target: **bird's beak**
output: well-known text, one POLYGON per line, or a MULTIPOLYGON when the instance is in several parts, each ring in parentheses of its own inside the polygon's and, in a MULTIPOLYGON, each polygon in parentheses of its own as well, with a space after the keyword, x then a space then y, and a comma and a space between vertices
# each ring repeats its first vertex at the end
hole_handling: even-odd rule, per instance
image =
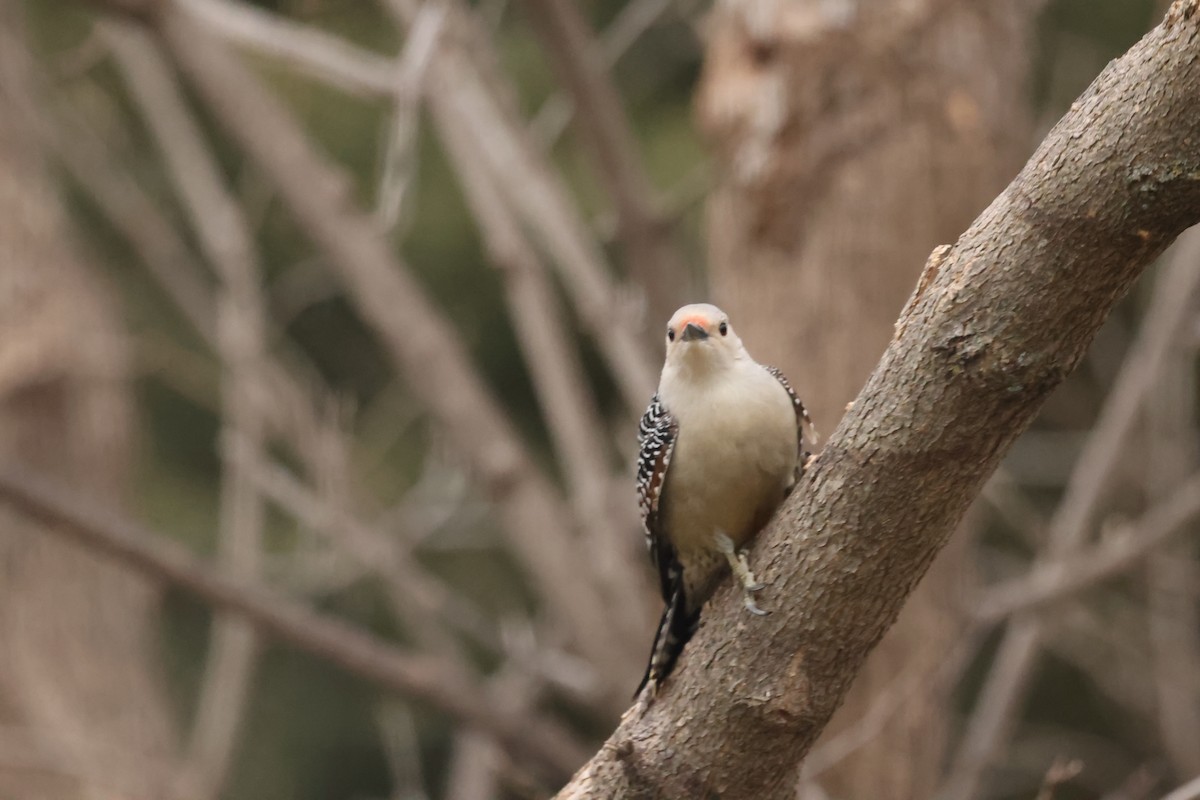
POLYGON ((681 341, 685 342, 694 341, 700 341, 709 338, 709 335, 705 329, 694 323, 688 323, 684 329, 681 336, 681 341))

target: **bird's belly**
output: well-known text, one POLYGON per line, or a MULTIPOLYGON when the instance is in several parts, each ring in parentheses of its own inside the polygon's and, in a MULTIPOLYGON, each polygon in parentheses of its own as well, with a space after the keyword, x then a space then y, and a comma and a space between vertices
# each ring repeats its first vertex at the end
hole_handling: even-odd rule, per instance
POLYGON ((715 535, 721 531, 739 546, 753 536, 766 522, 783 497, 794 471, 797 447, 794 421, 783 416, 775 436, 763 437, 761 429, 753 437, 738 429, 736 417, 729 425, 712 427, 703 431, 681 430, 668 479, 670 503, 666 510, 674 544, 685 564, 689 555, 715 551, 715 535))

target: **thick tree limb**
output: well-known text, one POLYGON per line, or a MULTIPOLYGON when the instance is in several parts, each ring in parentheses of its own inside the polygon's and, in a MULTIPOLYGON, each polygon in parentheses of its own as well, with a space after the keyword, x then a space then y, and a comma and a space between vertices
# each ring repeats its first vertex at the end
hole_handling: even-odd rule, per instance
POLYGON ((1177 1, 1161 26, 1107 68, 1058 124, 1016 179, 941 259, 932 259, 883 359, 800 487, 761 538, 755 568, 769 586, 762 599, 777 613, 753 620, 726 594, 719 594, 664 693, 644 715, 630 715, 559 798, 687 797, 780 798, 794 796, 795 768, 842 699, 855 674, 997 463, 1049 394, 1075 366, 1112 307, 1140 274, 1182 230, 1200 220, 1200 146, 1194 125, 1200 85, 1200 0, 1177 1))
MULTIPOLYGON (((1071 473, 1062 498, 1046 528, 1044 561, 1065 558, 1081 546, 1093 530, 1093 521, 1128 450, 1129 442, 1143 416, 1144 404, 1169 361, 1169 357, 1188 316, 1200 279, 1200 232, 1192 232, 1182 238, 1173 255, 1160 270, 1140 330, 1127 355, 1071 473)), ((947 800, 964 800, 976 795, 985 770, 1007 742, 1039 654, 1043 628, 1039 617, 1017 619, 1006 631, 968 723, 940 795, 947 800)))

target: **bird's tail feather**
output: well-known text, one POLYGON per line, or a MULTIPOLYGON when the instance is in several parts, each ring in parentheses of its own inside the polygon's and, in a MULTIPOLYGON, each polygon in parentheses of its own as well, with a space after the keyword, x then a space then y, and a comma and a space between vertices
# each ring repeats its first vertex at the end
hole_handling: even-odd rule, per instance
POLYGON ((699 620, 699 609, 689 612, 686 607, 682 581, 678 581, 665 608, 655 636, 647 670, 635 693, 635 699, 648 684, 652 693, 656 693, 662 682, 670 675, 681 652, 696 630, 699 620))

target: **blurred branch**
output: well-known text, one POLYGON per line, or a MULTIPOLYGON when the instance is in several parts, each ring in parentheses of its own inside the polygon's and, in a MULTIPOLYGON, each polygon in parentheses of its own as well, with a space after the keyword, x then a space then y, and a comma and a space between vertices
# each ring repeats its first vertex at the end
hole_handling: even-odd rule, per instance
POLYGON ((641 158, 631 124, 578 6, 570 0, 524 0, 527 17, 554 65, 556 74, 566 85, 574 101, 576 128, 593 158, 593 170, 615 205, 618 219, 617 237, 624 250, 630 273, 647 294, 651 320, 666 319, 687 293, 688 276, 682 256, 672 240, 672 229, 662 210, 641 158))
POLYGON ((212 605, 217 610, 241 614, 261 632, 293 645, 384 688, 426 703, 466 726, 490 734, 520 763, 532 765, 546 779, 559 780, 575 768, 584 756, 556 724, 503 709, 466 677, 457 664, 431 656, 409 654, 371 635, 279 595, 254 580, 216 572, 168 537, 146 530, 81 499, 60 486, 32 477, 26 467, 0 465, 0 500, 29 517, 47 525, 46 531, 63 535, 150 578, 171 583, 212 605))
MULTIPOLYGON (((478 140, 477 144, 498 169, 511 176, 502 186, 559 265, 578 312, 609 364, 632 414, 638 414, 656 384, 645 353, 635 334, 636 322, 621 305, 610 282, 603 256, 574 207, 569 195, 538 152, 528 131, 512 119, 512 109, 498 106, 478 71, 478 59, 492 61, 491 45, 475 25, 471 11, 451 1, 451 30, 466 31, 466 39, 483 50, 473 59, 458 46, 450 47, 442 35, 437 44, 430 67, 439 89, 430 93, 429 102, 454 105, 460 121, 478 140)), ((359 63, 379 58, 330 35, 310 30, 282 18, 230 0, 186 0, 182 5, 214 33, 237 44, 269 55, 286 56, 310 75, 336 85, 349 80, 354 91, 394 96, 397 90, 394 67, 376 64, 368 69, 340 69, 312 57, 313 52, 331 51, 352 54, 359 63)), ((414 0, 388 0, 388 6, 411 28, 419 20, 422 6, 414 0)), ((132 0, 156 9, 173 7, 170 0, 132 0)), ((121 0, 92 0, 114 11, 121 11, 121 0)), ((154 19, 155 13, 145 13, 143 19, 154 19)))
POLYGON ((935 674, 930 675, 927 662, 919 661, 910 662, 903 673, 897 675, 891 684, 873 696, 872 704, 855 723, 814 747, 803 762, 802 781, 810 782, 879 735, 887 724, 906 703, 914 699, 931 681, 953 686, 978 652, 982 639, 977 633, 960 638, 950 650, 934 663, 938 665, 935 674))
POLYGON ((382 95, 391 96, 396 90, 395 69, 391 60, 350 44, 339 38, 248 4, 223 0, 178 0, 179 5, 223 38, 294 67, 309 76, 359 96, 382 95))
POLYGON ((625 644, 617 637, 603 601, 589 581, 579 579, 588 573, 574 543, 572 518, 552 485, 539 470, 512 425, 472 365, 458 337, 388 245, 375 222, 352 206, 347 179, 336 167, 318 155, 282 105, 226 48, 169 1, 153 19, 154 30, 220 123, 279 192, 297 222, 334 265, 365 321, 375 330, 414 393, 440 425, 450 443, 470 462, 496 507, 513 546, 544 601, 546 610, 607 675, 618 675, 625 644))
POLYGON ((1177 788, 1162 798, 1162 800, 1197 800, 1200 796, 1200 776, 1177 788))
MULTIPOLYGON (((1139 420, 1144 403, 1191 308, 1200 278, 1200 230, 1185 235, 1162 268, 1138 338, 1130 349, 1119 376, 1078 459, 1062 499, 1049 524, 1043 560, 1053 563, 1066 557, 1083 544, 1091 527, 1091 521, 1106 497, 1114 470, 1124 461, 1129 438, 1139 420)), ((981 691, 943 790, 943 797, 968 800, 976 795, 985 769, 1011 735, 1013 723, 1038 654, 1042 623, 1034 617, 1016 620, 1006 632, 991 671, 981 691)))
MULTIPOLYGON (((1150 554, 1146 564, 1146 617, 1157 702, 1156 718, 1158 731, 1174 775, 1181 777, 1200 774, 1200 606, 1195 587, 1200 584, 1200 564, 1196 561, 1196 540, 1176 540, 1150 554)), ((1178 336, 1144 411, 1147 438, 1144 492, 1147 503, 1160 504, 1197 468, 1195 367, 1197 350, 1192 335, 1178 336)))
MULTIPOLYGON (((1144 679, 1153 667, 1146 649, 1143 610, 1135 604, 1126 602, 1118 595, 1109 595, 1098 609, 1084 603, 1068 601, 1044 618, 1048 625, 1044 638, 1044 645, 1049 652, 1089 677, 1097 690, 1116 704, 1128 710, 1132 720, 1150 720, 1154 711, 1153 688, 1144 679)), ((1146 737, 1152 734, 1148 726, 1143 729, 1146 737)))
POLYGON ((560 800, 645 796, 689 797, 719 794, 726 800, 794 798, 796 768, 846 693, 855 675, 998 462, 1055 387, 1076 366, 1108 313, 1138 277, 1184 229, 1200 220, 1200 155, 1193 134, 1195 99, 1200 92, 1200 1, 1179 0, 1165 21, 1104 70, 1053 130, 1011 184, 923 276, 880 363, 799 486, 754 545, 755 571, 773 594, 773 615, 749 622, 732 586, 719 590, 666 689, 641 713, 630 713, 594 758, 559 795, 560 800), (1129 152, 1137 153, 1136 179, 1130 177, 1129 152))
POLYGON ((1090 548, 1077 550, 1059 558, 1040 560, 1027 575, 988 589, 979 599, 971 613, 977 623, 993 624, 1013 615, 1024 614, 1063 599, 1136 566, 1171 537, 1184 531, 1200 514, 1200 474, 1185 482, 1167 499, 1153 506, 1141 520, 1127 526, 1125 530, 1090 548))
POLYGON ((425 781, 421 764, 419 735, 411 712, 404 704, 385 701, 377 705, 375 713, 376 721, 392 781, 392 797, 396 800, 429 800, 429 796, 424 787, 425 781))
MULTIPOLYGON (((51 150, 83 192, 91 198, 96 209, 130 245, 152 277, 204 343, 216 353, 219 349, 214 291, 200 263, 159 204, 131 179, 129 170, 119 169, 115 158, 100 136, 74 114, 61 107, 52 124, 43 120, 40 130, 51 150)), ((276 436, 294 448, 315 472, 330 472, 329 463, 345 463, 344 453, 339 453, 339 432, 319 415, 317 399, 304 378, 296 376, 294 366, 277 357, 261 364, 260 386, 268 392, 273 413, 266 418, 276 436)))
POLYGON ((83 192, 90 197, 95 207, 127 242, 142 261, 151 275, 193 330, 215 351, 217 347, 216 316, 212 285, 195 256, 157 204, 146 195, 127 170, 118 169, 101 138, 75 114, 60 105, 53 120, 42 120, 39 130, 49 150, 83 192))
MULTIPOLYGON (((446 627, 464 634, 476 643, 497 653, 503 652, 496 632, 483 613, 453 589, 413 562, 395 540, 356 519, 307 488, 283 467, 269 463, 248 465, 247 480, 289 513, 309 527, 322 532, 361 565, 382 577, 400 618, 419 631, 438 629, 424 638, 437 638, 445 634, 439 630, 446 627)), ((230 458, 236 463, 251 455, 239 446, 230 458)))
POLYGON ((624 504, 629 514, 612 513, 610 497, 614 488, 611 446, 603 435, 604 423, 594 401, 556 293, 543 264, 500 192, 503 176, 494 173, 453 120, 438 119, 446 148, 464 190, 467 202, 479 224, 490 259, 502 273, 507 304, 558 460, 563 466, 575 515, 589 539, 587 544, 594 573, 602 580, 610 603, 620 608, 613 619, 634 625, 633 633, 645 628, 637 625, 651 614, 645 600, 653 595, 642 578, 646 575, 632 504, 624 504))
POLYGON ((395 228, 401 221, 405 201, 413 190, 419 162, 417 143, 419 120, 421 89, 425 73, 442 31, 445 18, 445 8, 436 4, 424 5, 398 59, 395 97, 378 190, 378 214, 387 228, 395 228))
MULTIPOLYGON (((256 251, 239 206, 223 185, 219 167, 185 105, 169 69, 152 44, 139 30, 113 25, 101 30, 149 127, 200 244, 222 280, 217 303, 217 345, 222 364, 222 438, 238 441, 251 463, 261 460, 265 434, 264 393, 257 385, 265 352, 264 325, 256 251)), ((216 618, 202 681, 187 759, 181 770, 179 790, 182 797, 217 797, 231 767, 253 678, 258 644, 253 629, 239 617, 223 615, 216 618)), ((226 458, 222 471, 217 558, 229 573, 253 578, 259 573, 265 508, 250 475, 252 467, 226 458)))
MULTIPOLYGON (((472 11, 458 0, 449 0, 448 34, 442 39, 431 67, 428 100, 446 125, 459 125, 499 179, 497 185, 557 265, 578 316, 604 358, 622 394, 628 415, 639 415, 657 383, 631 313, 622 305, 603 253, 561 179, 518 116, 514 103, 515 89, 499 69, 494 46, 472 11)), ((388 6, 402 25, 415 25, 420 5, 415 0, 389 0, 388 6)))
POLYGON ((497 755, 492 745, 488 740, 470 732, 463 732, 455 736, 444 796, 448 800, 495 800, 499 796, 499 789, 497 755))
POLYGON ((1079 775, 1083 768, 1083 762, 1077 759, 1065 759, 1059 755, 1045 774, 1035 800, 1053 800, 1057 790, 1060 786, 1070 781, 1079 775))
MULTIPOLYGON (((659 20, 673 4, 675 0, 629 0, 622 7, 608 27, 601 33, 595 46, 597 69, 609 71, 643 34, 659 20)), ((553 147, 575 114, 575 109, 570 97, 558 92, 545 100, 534 116, 529 127, 547 147, 553 147)))
POLYGON ((1155 786, 1159 784, 1162 778, 1162 770, 1160 766, 1152 762, 1143 764, 1131 772, 1127 778, 1116 788, 1105 793, 1099 800, 1145 800, 1151 796, 1155 786))

